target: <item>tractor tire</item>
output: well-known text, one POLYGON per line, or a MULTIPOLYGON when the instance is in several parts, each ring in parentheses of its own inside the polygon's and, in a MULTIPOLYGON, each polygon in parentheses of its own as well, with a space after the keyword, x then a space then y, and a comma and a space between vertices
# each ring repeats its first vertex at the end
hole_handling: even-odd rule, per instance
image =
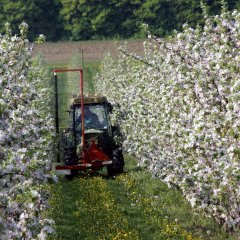
POLYGON ((108 176, 111 177, 117 174, 119 174, 123 173, 124 165, 124 159, 122 153, 118 153, 118 155, 113 157, 113 164, 109 165, 107 168, 108 176))
POLYGON ((76 153, 76 149, 73 147, 67 147, 66 149, 65 147, 63 154, 63 158, 65 165, 69 166, 70 165, 77 165, 78 163, 78 159, 76 153))
POLYGON ((112 163, 111 165, 108 165, 107 168, 107 173, 108 177, 113 177, 115 174, 115 172, 113 168, 113 167, 112 163))
POLYGON ((74 165, 78 164, 78 161, 76 152, 76 148, 72 139, 71 136, 66 135, 68 134, 61 133, 60 138, 61 154, 62 158, 61 158, 65 165, 74 165))
POLYGON ((75 175, 71 174, 69 175, 65 175, 65 179, 68 180, 73 180, 74 176, 75 175))
POLYGON ((124 159, 122 152, 122 148, 120 147, 119 147, 114 151, 113 156, 113 167, 116 173, 121 173, 123 172, 124 164, 125 166, 124 159))
POLYGON ((124 167, 124 161, 123 156, 122 158, 118 158, 114 159, 113 164, 113 168, 118 172, 122 172, 124 167))
POLYGON ((65 179, 68 180, 73 180, 76 175, 77 177, 78 172, 75 170, 71 170, 71 174, 69 175, 65 175, 65 179))

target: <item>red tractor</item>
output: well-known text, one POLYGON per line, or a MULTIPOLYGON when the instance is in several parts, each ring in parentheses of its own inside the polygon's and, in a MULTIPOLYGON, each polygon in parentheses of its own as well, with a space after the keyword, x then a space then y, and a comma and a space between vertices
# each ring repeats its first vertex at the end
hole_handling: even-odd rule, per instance
POLYGON ((58 162, 55 168, 57 173, 66 175, 67 178, 71 178, 79 172, 77 171, 87 171, 93 173, 105 167, 107 167, 108 176, 112 176, 117 173, 121 173, 123 171, 124 161, 121 144, 117 144, 114 137, 119 135, 119 128, 110 124, 110 115, 112 111, 112 105, 108 102, 106 97, 97 95, 87 96, 83 96, 83 74, 81 69, 68 69, 66 70, 53 70, 55 77, 56 127, 56 131, 59 136, 58 153, 58 162), (60 72, 70 72, 80 71, 80 97, 73 98, 71 104, 69 112, 69 127, 60 132, 59 129, 58 110, 57 75, 60 72))

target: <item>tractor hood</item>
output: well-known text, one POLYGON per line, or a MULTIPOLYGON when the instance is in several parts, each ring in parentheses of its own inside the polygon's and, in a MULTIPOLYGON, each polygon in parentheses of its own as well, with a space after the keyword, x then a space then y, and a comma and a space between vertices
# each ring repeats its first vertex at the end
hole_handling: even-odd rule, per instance
POLYGON ((104 132, 103 131, 99 129, 96 129, 93 128, 89 129, 85 129, 84 134, 94 134, 95 133, 96 134, 104 132))

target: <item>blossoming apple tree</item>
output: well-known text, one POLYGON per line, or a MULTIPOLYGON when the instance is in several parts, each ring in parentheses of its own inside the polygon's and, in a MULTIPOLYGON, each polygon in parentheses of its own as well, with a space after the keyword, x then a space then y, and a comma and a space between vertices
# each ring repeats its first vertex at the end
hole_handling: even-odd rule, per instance
POLYGON ((0 35, 0 239, 45 239, 47 233, 52 232, 51 221, 42 217, 41 213, 45 209, 47 196, 42 186, 51 177, 50 172, 52 158, 53 122, 49 109, 50 91, 46 86, 48 78, 45 70, 38 59, 33 60, 32 55, 33 46, 28 41, 26 37, 28 25, 24 23, 20 25, 20 35, 12 36, 8 23, 6 26, 6 35, 0 35))
POLYGON ((194 208, 198 211, 204 212, 208 216, 214 216, 219 223, 229 231, 237 229, 240 225, 240 100, 240 13, 236 11, 230 12, 224 10, 221 14, 214 17, 206 17, 205 27, 193 29, 186 24, 182 33, 178 33, 171 39, 165 41, 150 35, 144 46, 145 52, 143 57, 128 53, 127 48, 123 47, 119 49, 119 54, 117 59, 107 56, 102 65, 102 70, 99 76, 98 90, 106 93, 111 102, 115 104, 114 120, 121 126, 125 139, 125 149, 138 157, 140 164, 146 165, 151 172, 169 185, 179 188, 194 208))

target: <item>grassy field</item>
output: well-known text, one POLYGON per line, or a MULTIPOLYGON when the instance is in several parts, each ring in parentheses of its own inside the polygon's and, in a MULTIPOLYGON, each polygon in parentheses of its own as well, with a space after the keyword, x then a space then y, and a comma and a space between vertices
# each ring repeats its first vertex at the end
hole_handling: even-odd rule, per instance
MULTIPOLYGON (((84 62, 100 62, 105 54, 110 53, 114 56, 116 56, 118 46, 125 45, 125 41, 104 40, 106 41, 81 41, 69 42, 71 41, 53 43, 51 42, 46 42, 42 44, 38 45, 34 49, 34 56, 39 54, 44 57, 45 61, 49 64, 54 64, 58 63, 64 64, 70 62, 73 55, 76 54, 81 54, 83 51, 84 62)), ((128 40, 128 44, 127 44, 129 51, 135 53, 139 55, 143 55, 143 40, 128 40)))
POLYGON ((126 173, 119 175, 114 178, 109 179, 104 170, 98 175, 80 175, 71 181, 60 178, 57 184, 49 186, 51 192, 49 216, 55 220, 56 226, 56 233, 49 239, 54 240, 70 240, 74 239, 99 240, 165 240, 169 239, 180 240, 192 240, 203 239, 216 240, 237 239, 229 237, 223 232, 219 228, 212 219, 207 219, 193 213, 190 206, 177 190, 170 189, 158 179, 154 179, 147 171, 136 166, 136 162, 130 157, 126 155, 126 173))

